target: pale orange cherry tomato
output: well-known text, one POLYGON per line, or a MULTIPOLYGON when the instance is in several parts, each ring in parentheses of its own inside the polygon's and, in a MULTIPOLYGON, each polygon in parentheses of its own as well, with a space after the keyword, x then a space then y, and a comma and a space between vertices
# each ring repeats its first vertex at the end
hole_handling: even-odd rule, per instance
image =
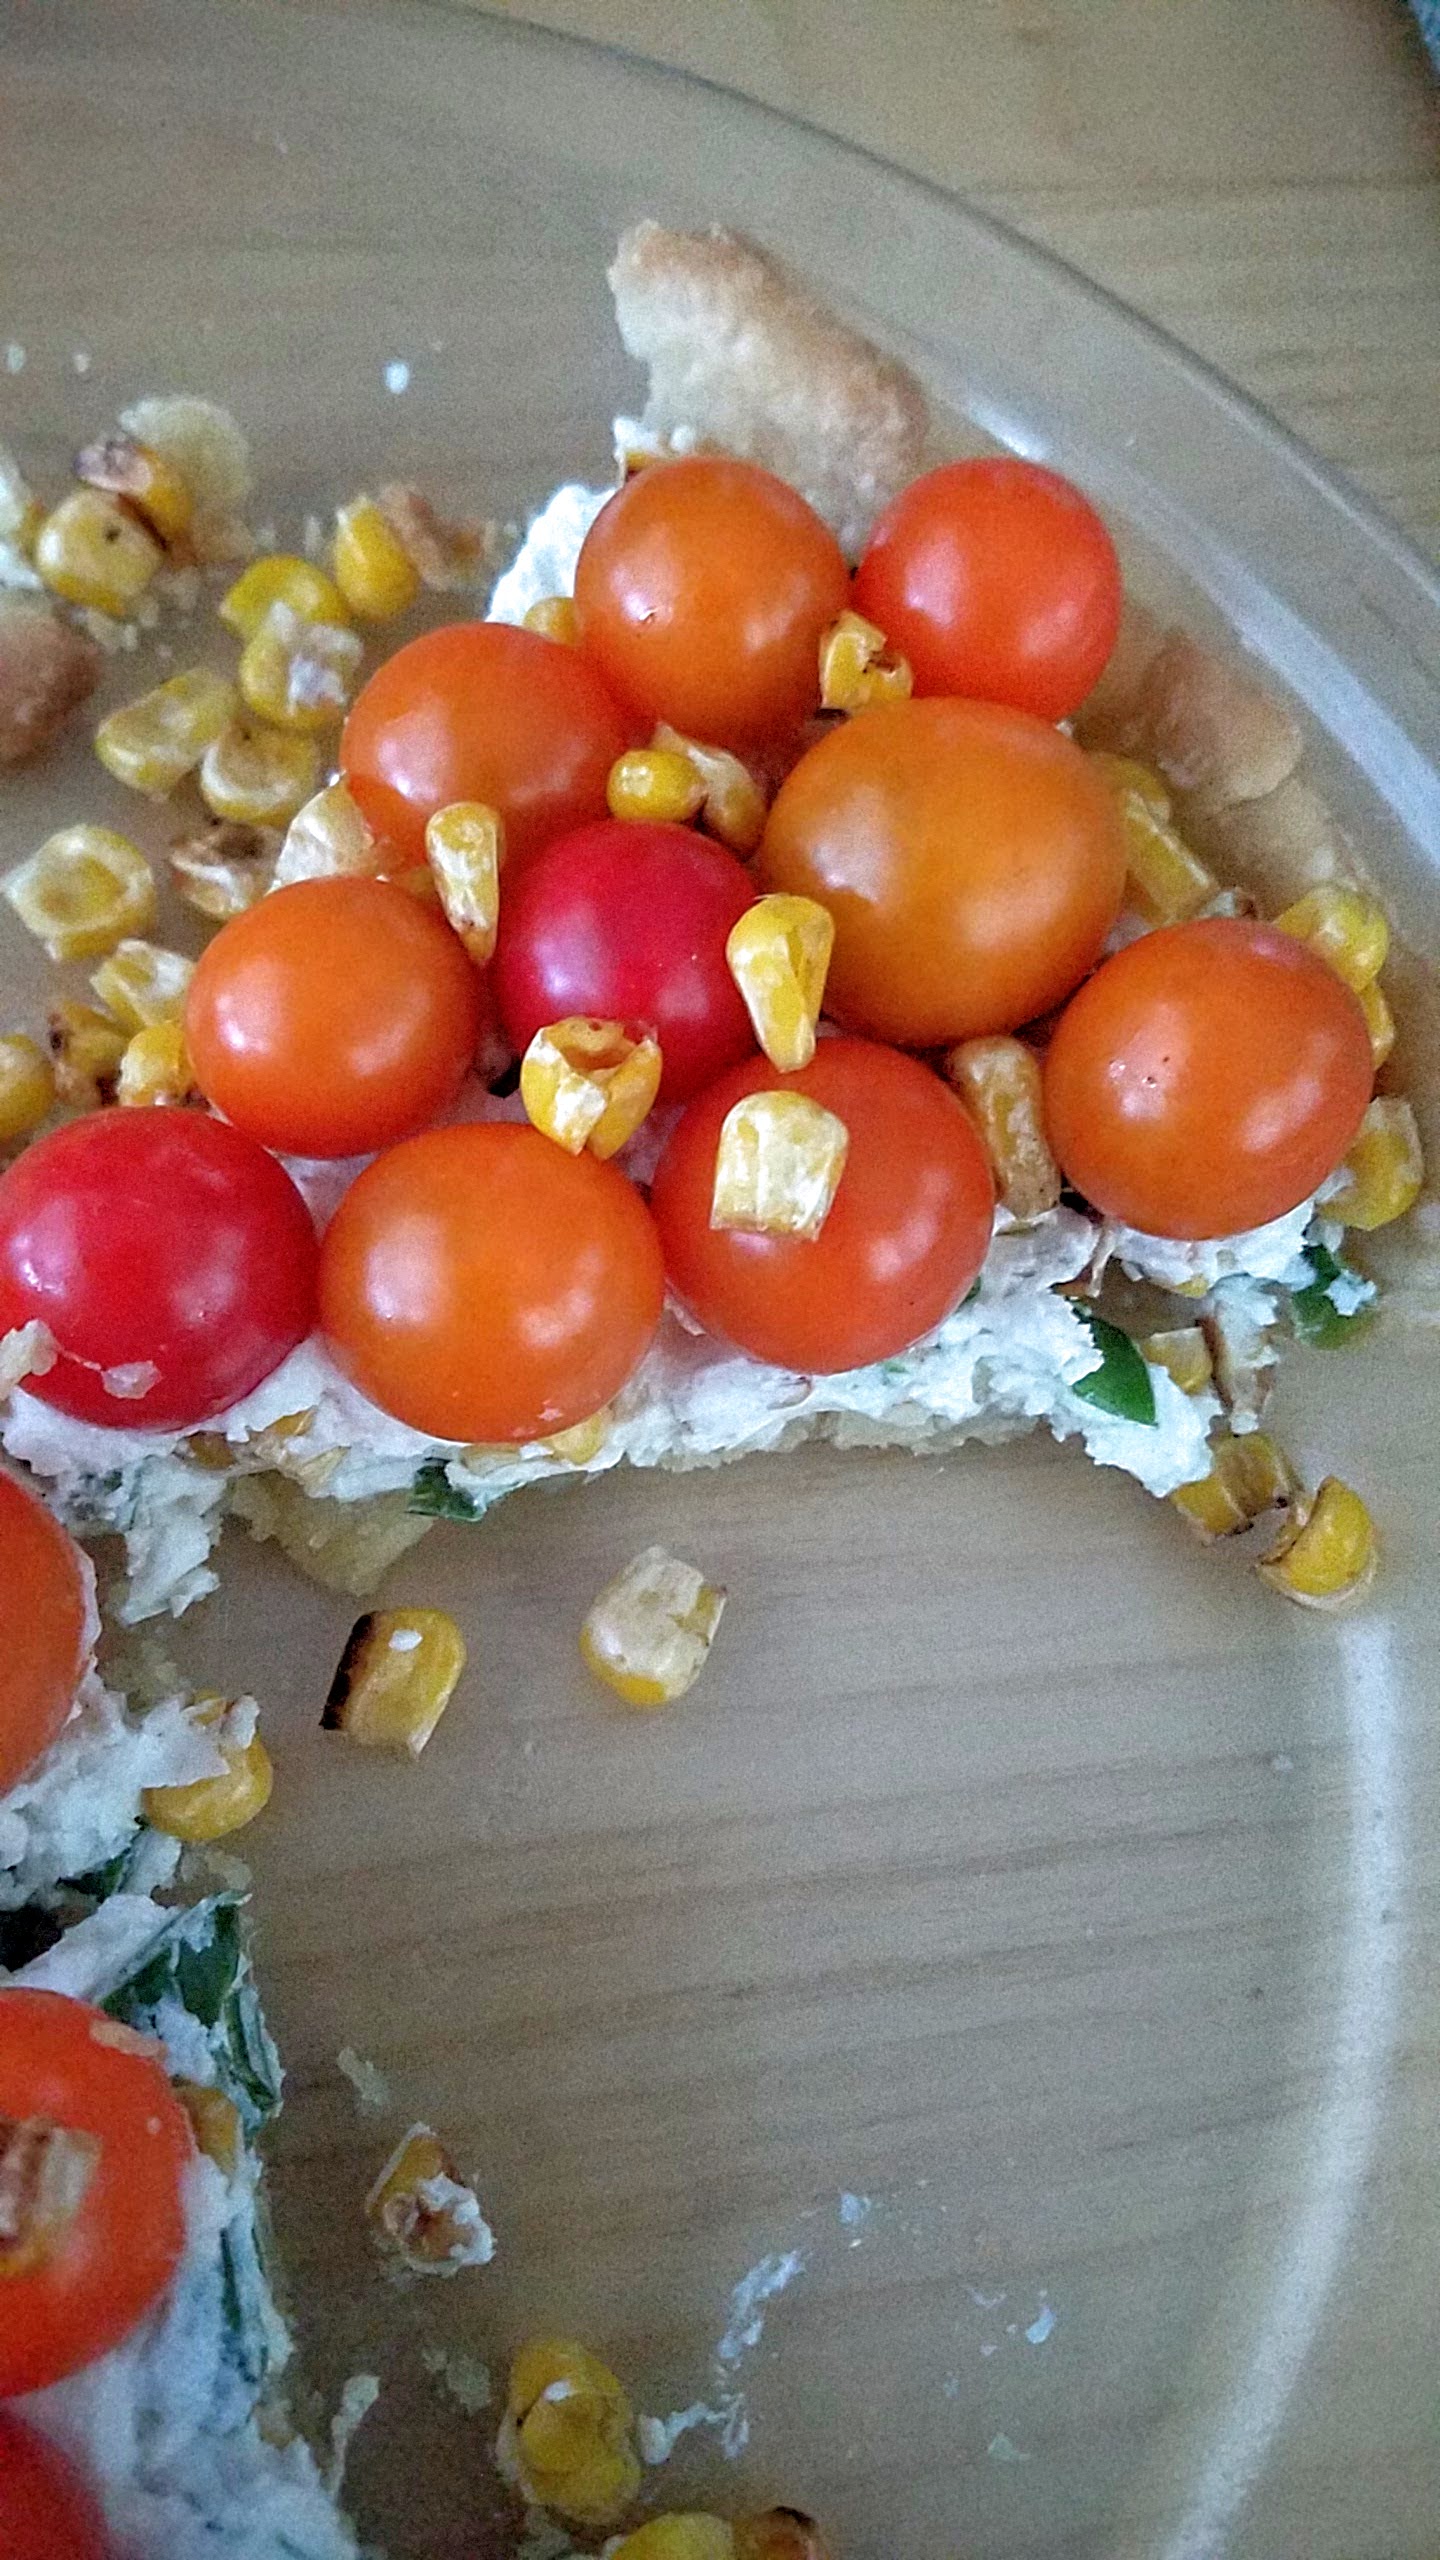
POLYGON ((65 1723, 88 1658, 93 1604, 93 1577, 79 1549, 31 1491, 10 1475, 0 1470, 0 1798, 11 1789, 54 1740, 65 1723))

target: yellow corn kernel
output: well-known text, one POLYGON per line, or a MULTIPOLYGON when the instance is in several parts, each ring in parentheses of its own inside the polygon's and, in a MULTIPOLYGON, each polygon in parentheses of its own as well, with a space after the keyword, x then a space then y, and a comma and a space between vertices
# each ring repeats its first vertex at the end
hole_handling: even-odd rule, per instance
POLYGON ((0 1036, 0 1147, 28 1137, 47 1115, 56 1100, 56 1082, 53 1065, 37 1042, 24 1033, 0 1036))
POLYGON ((498 924, 501 867, 504 853, 502 820, 494 808, 479 802, 458 802, 436 811, 427 822, 425 833, 427 872, 434 882, 444 914, 476 965, 483 965, 493 954, 498 924))
POLYGON ((30 858, 0 880, 0 889, 27 929, 42 941, 51 960, 63 962, 99 956, 154 921, 157 887, 140 849, 111 829, 83 823, 62 829, 48 838, 30 858))
POLYGON ((913 690, 913 674, 908 661, 890 649, 884 632, 855 612, 846 609, 823 635, 818 646, 821 708, 850 714, 875 704, 909 698, 913 690))
POLYGON ((1166 925, 1192 917, 1215 896, 1217 885, 1212 874, 1169 825, 1158 819, 1136 792, 1121 794, 1120 809, 1127 856, 1127 903, 1149 921, 1166 925))
POLYGON ((112 1098, 120 1066, 129 1039, 126 1030, 109 1015, 90 1005, 66 1000, 52 1009, 48 1019, 48 1044, 54 1070, 57 1095, 61 1102, 89 1110, 112 1098))
POLYGON ((1377 1568, 1378 1550, 1373 1522, 1363 1499, 1342 1480, 1330 1476, 1321 1482, 1312 1504, 1301 1505, 1283 1525, 1278 1539, 1255 1568, 1267 1582, 1304 1607, 1334 1612, 1352 1603, 1368 1589, 1377 1568))
POLYGON ((76 457, 76 475, 85 485, 123 499, 165 547, 180 543, 189 530, 194 512, 192 492, 172 461, 153 448, 117 431, 84 448, 76 457))
POLYGON ((977 1128, 991 1163, 1000 1200, 1017 1220, 1030 1220, 1057 1205, 1062 1178, 1045 1134, 1040 1061, 1025 1043, 1007 1035, 975 1037, 951 1050, 944 1060, 944 1075, 961 1098, 977 1128))
POLYGON ((266 1807, 273 1788, 273 1766, 258 1733, 244 1746, 221 1745, 226 1766, 222 1773, 186 1784, 145 1789, 142 1798, 145 1817, 152 1827, 176 1839, 193 1844, 213 1841, 246 1826, 266 1807))
POLYGON ((473 584, 479 571, 490 561, 498 565, 499 529, 492 522, 444 518, 414 484, 384 483, 377 488, 376 503, 389 528, 403 548, 425 588, 437 592, 455 592, 473 584))
POLYGON ((1241 1434, 1221 1432, 1212 1444, 1210 1471, 1206 1476, 1176 1490, 1169 1499, 1193 1527, 1208 1540, 1234 1534, 1249 1527, 1269 1510, 1294 1505, 1302 1495, 1299 1480, 1289 1459, 1267 1433, 1257 1430, 1241 1434))
POLYGON ((706 829, 742 857, 754 851, 765 828, 766 806, 762 791, 744 764, 729 751, 684 736, 667 723, 661 721, 654 730, 652 748, 683 754, 698 770, 705 788, 699 814, 706 829))
POLYGON ((656 1099, 663 1069, 659 1044, 650 1034, 637 1037, 616 1021, 569 1016, 536 1032, 520 1064, 520 1095, 531 1124, 573 1156, 587 1149, 602 1160, 614 1155, 640 1127, 656 1099))
POLYGON ((445 1613, 433 1608, 370 1612, 355 1622, 321 1717, 324 1729, 341 1731, 361 1746, 392 1750, 418 1757, 435 1731, 466 1665, 466 1647, 456 1623, 445 1613))
POLYGON ((791 1091, 762 1090, 742 1097, 724 1117, 718 1145, 710 1217, 711 1228, 791 1235, 811 1240, 819 1235, 838 1189, 848 1150, 848 1132, 843 1121, 807 1096, 791 1091))
POLYGON ((612 1410, 607 1404, 583 1421, 547 1438, 544 1444, 552 1453, 571 1465, 583 1467, 591 1461, 605 1444, 613 1424, 612 1410))
POLYGON ((124 940, 91 976, 92 991, 126 1031, 132 1034, 156 1024, 180 1021, 195 964, 182 954, 139 938, 124 940))
POLYGON ((280 842, 277 832, 262 824, 215 818, 193 835, 175 840, 167 860, 177 894, 197 913, 224 922, 255 905, 271 883, 280 842))
POLYGON ((429 2126, 418 2122, 402 2137, 372 2185, 363 2207, 379 2244, 416 2272, 451 2273, 463 2265, 487 2264, 494 2254, 494 2237, 484 2219, 474 2190, 462 2179, 454 2158, 429 2126))
POLYGON ((607 806, 615 819, 664 823, 684 823, 698 815, 706 796, 706 785, 691 757, 677 749, 655 747, 628 750, 615 760, 607 780, 607 806))
POLYGON ((248 708, 259 718, 287 730, 312 733, 337 724, 344 716, 364 649, 356 635, 341 623, 304 619, 286 603, 276 603, 243 648, 238 669, 240 689, 248 708))
POLYGON ((1339 881, 1330 881, 1319 884, 1274 919, 1277 929, 1301 941, 1323 958, 1357 994, 1372 984, 1385 964, 1389 948, 1389 926, 1380 906, 1364 892, 1339 881))
POLYGON ((1157 1331, 1144 1338, 1138 1346, 1146 1363, 1162 1368, 1180 1390, 1188 1395, 1200 1394, 1209 1384, 1213 1374, 1211 1352, 1203 1330, 1198 1325, 1157 1331))
POLYGON ((227 2176, 232 2175, 239 2164, 242 2149, 239 2111, 219 2088, 186 2080, 178 2080, 173 2084, 175 2094, 190 2120, 198 2150, 217 2165, 227 2176))
POLYGON ((655 1708, 675 1701, 691 1688, 705 1666, 726 1602, 727 1592, 704 1581, 698 1570, 655 1545, 640 1552, 596 1598, 581 1625, 580 1651, 589 1669, 629 1706, 655 1708))
POLYGON ((225 729, 238 705, 234 686, 208 668, 196 668, 177 675, 108 715, 96 728, 94 743, 98 758, 115 778, 135 790, 163 797, 191 772, 225 729))
POLYGON ((332 556, 335 581, 346 606, 361 621, 381 624, 406 612, 421 592, 421 577, 416 564, 380 506, 366 494, 337 509, 332 556))
POLYGON ((1373 1099, 1342 1165, 1343 1184, 1324 1201, 1324 1214, 1360 1231, 1372 1231, 1400 1218, 1414 1205, 1424 1184, 1425 1167, 1418 1127, 1410 1104, 1400 1096, 1384 1095, 1373 1099))
POLYGON ((834 922, 830 912, 816 901, 782 892, 762 895, 733 925, 725 947, 728 967, 746 1005, 760 1048, 773 1065, 786 1072, 802 1069, 812 1060, 834 939, 834 922))
POLYGON ((68 602, 121 619, 128 614, 165 559, 162 546, 140 520, 116 497, 83 486, 73 491, 47 515, 36 538, 33 561, 45 585, 68 602))
POLYGON ((1358 991, 1358 1000, 1364 1014, 1369 1035, 1373 1065, 1378 1070, 1390 1055, 1395 1044, 1396 1028, 1394 1018, 1382 987, 1377 978, 1358 991))
POLYGON ((523 627, 565 646, 576 646, 579 639, 578 610, 571 598, 557 595, 539 599, 527 609, 523 617, 523 627))
POLYGON ((655 2516, 611 2546, 609 2560, 736 2560, 736 2534, 726 2521, 705 2512, 673 2512, 655 2516))
POLYGON ((1172 814, 1172 804, 1169 792, 1160 775, 1151 768, 1136 760, 1104 751, 1094 751, 1089 758, 1120 800, 1129 795, 1135 795, 1161 825, 1168 824, 1172 814))
POLYGON ((217 608, 220 619, 244 642, 250 641, 265 623, 274 606, 283 604, 301 621, 345 626, 347 615, 345 600, 337 584, 318 564, 299 555, 266 554, 250 562, 234 582, 217 608))
POLYGON ((512 2365, 499 2450, 503 2466, 512 2471, 528 2500, 576 2523, 602 2529, 616 2521, 637 2494, 642 2473, 633 2440, 633 2417, 629 2400, 615 2374, 583 2346, 563 2339, 537 2339, 520 2349, 512 2365))
POLYGON ((243 825, 277 827, 287 824, 316 792, 322 771, 321 752, 312 737, 242 718, 231 723, 204 753, 198 776, 201 797, 212 816, 243 825))
POLYGON ((302 879, 345 876, 378 877, 385 854, 344 782, 335 782, 319 790, 293 815, 276 864, 274 886, 281 887, 302 879))
POLYGON ((178 1106, 200 1099, 181 1021, 176 1018, 150 1023, 132 1035, 120 1063, 116 1095, 118 1104, 128 1107, 178 1106))

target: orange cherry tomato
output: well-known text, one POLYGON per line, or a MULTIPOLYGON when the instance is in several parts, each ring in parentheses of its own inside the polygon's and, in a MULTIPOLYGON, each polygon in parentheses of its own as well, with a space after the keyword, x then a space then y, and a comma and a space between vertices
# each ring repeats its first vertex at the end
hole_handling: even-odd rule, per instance
POLYGON ((341 1157, 381 1149, 425 1125, 457 1092, 474 1058, 483 1023, 479 975, 444 918, 389 882, 363 878, 322 878, 282 887, 221 928, 198 962, 186 1006, 186 1039, 201 1089, 217 1110, 246 1133, 278 1152, 311 1157, 341 1157))
POLYGON ((876 707, 847 721, 805 753, 782 786, 770 814, 758 864, 768 887, 809 895, 830 908, 837 930, 825 1005, 836 1021, 906 1046, 928 1047, 1026 1024, 1070 993, 1097 957, 1122 901, 1126 853, 1112 792, 1066 736, 1024 712, 981 703, 934 699, 876 707))
POLYGON ((597 670, 576 650, 520 628, 496 623, 466 623, 424 633, 381 665, 360 692, 344 725, 340 762, 345 779, 371 825, 393 853, 397 870, 425 861, 424 826, 436 809, 464 799, 496 806, 505 824, 507 858, 518 862, 562 832, 606 813, 606 785, 611 765, 631 740, 597 670))
POLYGON ((89 1656, 93 1618, 93 1574, 80 1550, 33 1493, 14 1478, 0 1470, 0 1798, 10 1790, 56 1738, 66 1720, 89 1656))
POLYGON ((619 699, 647 723, 662 719, 702 741, 753 746, 792 730, 819 704, 818 645, 822 632, 848 604, 849 575, 837 542, 807 501, 776 476, 746 461, 696 457, 649 465, 631 477, 601 511, 582 545, 574 589, 583 645, 619 699))
POLYGON ((568 1428, 597 1412, 630 1377, 653 1337, 664 1298, 659 1240, 642 1197, 620 1171, 585 1154, 574 1158, 529 1126, 489 1122, 430 1132, 380 1157, 347 1192, 325 1237, 321 1262, 321 1323, 337 1362, 370 1400, 419 1431, 462 1442, 524 1442, 568 1428))
POLYGON ((652 1202, 672 1287, 701 1325, 759 1359, 802 1373, 838 1372, 897 1355, 938 1325, 962 1297, 984 1261, 993 1225, 994 1193, 989 1164, 972 1123, 950 1090, 923 1063, 869 1042, 822 1039, 810 1067, 788 1076, 759 1058, 736 1065, 687 1107, 668 1144, 653 1185, 652 1202), (727 1113, 746 1093, 781 1089, 804 1094, 841 1118, 850 1138, 845 1166, 824 1226, 814 1240, 710 1227, 710 1215, 720 1129, 727 1113))
POLYGON ((1373 1070, 1364 1017, 1354 996, 1331 968, 1301 942, 1266 925, 1229 918, 1182 923, 1143 936, 1106 961, 1064 1010, 1045 1058, 1045 1109, 1051 1144, 1068 1179, 1097 1209, 1141 1231, 1184 1240, 1241 1233, 1280 1217, 1307 1199, 1340 1162, 1369 1103, 1373 1070))
POLYGON ((112 2550, 98 2505, 73 2465, 44 2434, 9 2414, 0 2412, 0 2549, 8 2560, 109 2560, 112 2550))

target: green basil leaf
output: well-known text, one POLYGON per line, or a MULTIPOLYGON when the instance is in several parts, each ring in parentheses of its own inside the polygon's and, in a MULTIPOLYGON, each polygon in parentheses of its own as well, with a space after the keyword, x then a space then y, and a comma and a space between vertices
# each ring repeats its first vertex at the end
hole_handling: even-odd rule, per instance
POLYGON ((446 1470, 448 1463, 441 1458, 423 1463, 413 1481, 407 1506, 412 1513, 461 1521, 474 1521, 481 1515, 473 1499, 450 1483, 446 1470))
POLYGON ((1312 1276, 1305 1286, 1290 1295, 1291 1324, 1298 1339, 1318 1348, 1340 1348, 1365 1328, 1373 1315, 1373 1299, 1347 1313, 1336 1306, 1330 1292, 1335 1281, 1357 1277, 1323 1243, 1307 1246, 1304 1259, 1312 1276))
POLYGON ((1088 1327, 1102 1355, 1100 1365, 1072 1385, 1074 1395, 1104 1411, 1131 1422, 1153 1426, 1157 1418, 1153 1383, 1147 1365, 1131 1338, 1084 1303, 1074 1302, 1076 1313, 1088 1327))

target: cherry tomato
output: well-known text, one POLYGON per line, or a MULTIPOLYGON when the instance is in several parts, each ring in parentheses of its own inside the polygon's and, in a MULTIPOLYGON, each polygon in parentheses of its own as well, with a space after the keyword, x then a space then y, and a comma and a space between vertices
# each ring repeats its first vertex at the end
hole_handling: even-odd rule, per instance
POLYGON ((895 1051, 852 1039, 822 1039, 810 1067, 788 1076, 758 1058, 731 1069, 689 1106, 669 1141, 655 1178, 651 1199, 672 1286, 702 1326, 761 1360, 804 1373, 841 1371, 895 1356, 937 1326, 961 1298, 983 1263, 993 1225, 994 1185, 981 1142, 960 1104, 928 1067, 895 1051), (711 1228, 710 1215, 718 1143, 725 1114, 747 1093, 774 1089, 802 1092, 841 1118, 850 1136, 847 1159, 829 1214, 815 1240, 711 1228))
POLYGON ((609 769, 629 740, 619 713, 597 671, 578 651, 526 630, 502 624, 472 623, 443 627, 413 640, 378 668, 358 695, 344 726, 340 767, 369 822, 405 866, 425 860, 424 825, 437 808, 465 799, 497 807, 505 824, 507 859, 519 863, 554 836, 605 811, 609 769))
POLYGON ((0 1333, 38 1318, 61 1347, 54 1367, 27 1380, 27 1392, 82 1421, 135 1430, 184 1430, 222 1411, 265 1379, 307 1333, 313 1317, 317 1245, 306 1204, 281 1166, 243 1132, 194 1111, 122 1109, 80 1119, 35 1142, 0 1177, 0 1333))
POLYGON ((80 1550, 34 1494, 13 1477, 0 1470, 0 1797, 4 1796, 53 1741, 65 1723, 90 1653, 94 1612, 94 1575, 80 1550))
POLYGON ((825 1004, 845 1026, 918 1048, 1016 1028, 1064 998, 1092 965, 1120 908, 1126 857, 1113 795, 1087 760, 1062 733, 1021 712, 979 703, 930 699, 878 707, 847 721, 804 755, 783 784, 770 813, 759 865, 768 886, 817 898, 835 916, 836 938, 825 1004))
POLYGON ((455 1096, 475 1055, 482 1019, 479 977, 444 918, 385 881, 331 877, 284 886, 223 927, 198 963, 186 1007, 186 1037, 201 1089, 218 1111, 269 1148, 306 1157, 339 1157, 379 1150, 423 1126, 455 1096))
POLYGON ((489 1122, 431 1132, 390 1151, 364 1172, 344 1197, 323 1243, 320 1287, 321 1322, 337 1362, 371 1400, 418 1431, 463 1442, 524 1442, 571 1427, 603 1407, 632 1374, 654 1334, 664 1297, 659 1241, 642 1197, 618 1170, 587 1155, 572 1157, 527 1125, 489 1122))
POLYGON ((46 2436, 7 2413, 0 2412, 0 2549, 8 2560, 111 2560, 112 2550, 97 2503, 73 2465, 46 2436))
POLYGON ((876 524, 856 575, 854 602, 912 665, 917 693, 966 696, 1011 705, 1053 721, 1072 714, 1098 680, 1114 646, 1122 600, 1121 570, 1107 528, 1081 492, 1058 474, 1023 460, 1002 458, 953 462, 922 477, 898 495, 876 524))
POLYGON ((583 643, 618 698, 648 723, 664 719, 695 738, 731 745, 757 744, 794 729, 819 703, 819 637, 849 602, 849 578, 838 543, 805 499, 774 475, 747 461, 694 457, 647 466, 628 480, 597 517, 582 546, 574 590, 583 643))
POLYGON ((1227 918, 1188 922, 1145 935, 1106 961, 1063 1012, 1045 1059, 1045 1108, 1051 1143, 1068 1178, 1097 1208, 1141 1231, 1187 1240, 1240 1233, 1282 1216, 1308 1198, 1343 1158, 1370 1098, 1373 1068, 1364 1019, 1356 999, 1334 971, 1302 943, 1265 925, 1227 918))
POLYGON ((748 1014, 725 960, 727 934, 755 897, 752 878, 732 854, 677 825, 607 821, 574 832, 537 857, 503 902, 494 974, 502 1018, 510 1043, 521 1053, 541 1026, 574 1014, 642 1025, 658 1037, 663 1057, 662 1097, 683 1100, 755 1045, 748 1014))
POLYGON ((125 2338, 169 2283, 185 2246, 182 2176, 193 2151, 189 2123, 151 2046, 86 2003, 50 1990, 0 1987, 0 2125, 38 2123, 87 2138, 87 2170, 73 2207, 36 2233, 34 2252, 0 2272, 0 2399, 35 2391, 91 2363, 125 2338))

